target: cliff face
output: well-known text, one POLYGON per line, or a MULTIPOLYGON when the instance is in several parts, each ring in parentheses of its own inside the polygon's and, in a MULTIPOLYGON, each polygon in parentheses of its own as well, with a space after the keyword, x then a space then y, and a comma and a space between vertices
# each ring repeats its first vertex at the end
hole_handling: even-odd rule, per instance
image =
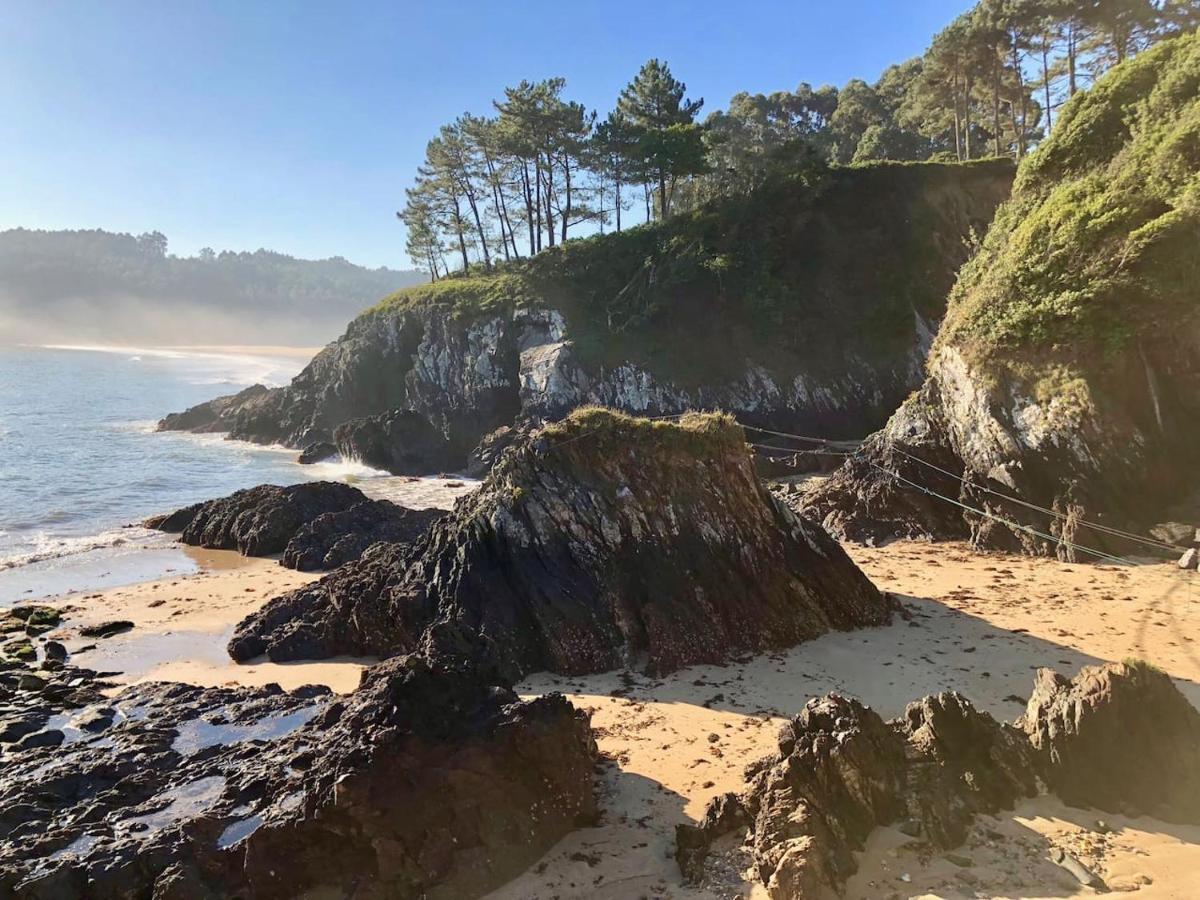
POLYGON ((579 405, 600 404, 650 416, 698 408, 723 408, 754 424, 818 430, 831 435, 860 434, 878 425, 921 380, 923 363, 956 271, 1009 189, 1012 171, 1003 161, 968 165, 879 165, 787 180, 748 197, 648 228, 572 242, 495 274, 452 279, 399 293, 358 318, 286 388, 207 405, 164 419, 160 427, 229 431, 234 438, 297 446, 330 441, 347 456, 378 459, 386 469, 415 472, 462 467, 479 438, 514 419, 555 420, 579 405), (396 456, 390 448, 411 443, 420 451, 396 456), (396 411, 414 412, 417 418, 397 419, 396 411))
POLYGON ((1200 36, 1166 43, 1120 66, 1067 107, 1051 138, 1021 165, 1012 199, 1000 210, 978 256, 964 268, 932 352, 924 385, 803 508, 841 536, 870 540, 895 536, 969 537, 978 544, 1046 552, 1062 539, 1118 552, 1130 553, 1130 545, 1092 529, 1081 520, 1125 527, 1143 527, 1192 487, 1200 414, 1200 328, 1195 301, 1200 263, 1200 36), (972 512, 921 492, 921 486, 983 513, 972 512), (1053 516, 1013 501, 1010 497, 1056 511, 1053 516))

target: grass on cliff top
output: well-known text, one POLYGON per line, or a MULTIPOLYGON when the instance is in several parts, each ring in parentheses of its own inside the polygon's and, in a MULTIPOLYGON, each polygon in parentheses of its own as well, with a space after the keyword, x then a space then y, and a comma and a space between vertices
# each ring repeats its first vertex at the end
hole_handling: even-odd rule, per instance
POLYGON ((1050 137, 1019 168, 1012 199, 1000 210, 979 254, 963 269, 938 344, 958 346, 976 364, 990 359, 1038 361, 1049 350, 1088 369, 1116 356, 1142 336, 1149 340, 1161 329, 1177 329, 1196 314, 1197 286, 1200 282, 1200 33, 1165 42, 1114 68, 1091 89, 1070 100, 1050 137))
POLYGON ((715 202, 661 223, 575 240, 485 274, 458 276, 404 290, 382 301, 371 312, 409 309, 428 304, 446 307, 465 322, 517 306, 552 307, 562 310, 583 363, 615 367, 628 361, 688 388, 744 373, 747 358, 763 366, 783 385, 799 374, 843 375, 848 355, 876 361, 911 349, 915 311, 928 319, 940 318, 957 270, 973 249, 972 235, 984 233, 998 203, 1008 195, 1013 170, 1007 160, 991 160, 966 165, 886 163, 831 169, 818 166, 775 178, 752 195, 715 202))
POLYGON ((671 454, 680 453, 706 458, 730 452, 746 452, 745 435, 741 425, 731 415, 724 413, 688 413, 675 420, 655 420, 637 417, 607 407, 585 406, 572 411, 565 419, 544 426, 540 434, 557 447, 580 445, 581 451, 589 455, 633 447, 671 454))

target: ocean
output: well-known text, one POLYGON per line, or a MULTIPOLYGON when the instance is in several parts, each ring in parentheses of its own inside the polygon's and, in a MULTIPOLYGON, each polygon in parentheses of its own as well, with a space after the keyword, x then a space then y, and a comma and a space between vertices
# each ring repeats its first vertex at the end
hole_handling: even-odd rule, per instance
POLYGON ((168 571, 189 571, 195 566, 167 537, 132 525, 148 516, 261 483, 288 484, 319 478, 358 479, 384 475, 366 467, 332 462, 307 467, 295 463, 296 451, 222 440, 224 436, 153 432, 160 416, 256 383, 283 385, 308 361, 305 355, 99 347, 0 347, 0 606, 28 597, 143 580, 168 571))

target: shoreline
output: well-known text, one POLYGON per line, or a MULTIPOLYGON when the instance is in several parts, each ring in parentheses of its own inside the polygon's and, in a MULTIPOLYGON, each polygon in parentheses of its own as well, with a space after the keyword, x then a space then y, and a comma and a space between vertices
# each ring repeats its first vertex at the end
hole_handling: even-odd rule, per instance
MULTIPOLYGON (((1082 665, 1139 655, 1169 672, 1193 705, 1200 704, 1200 657, 1190 645, 1200 623, 1189 577, 1172 563, 1148 563, 1129 569, 972 551, 967 545, 896 542, 880 548, 845 545, 852 558, 880 588, 897 594, 911 616, 877 628, 831 633, 789 649, 719 665, 689 667, 659 679, 621 671, 575 677, 534 674, 516 687, 525 698, 557 690, 590 715, 600 753, 597 786, 602 812, 598 825, 571 832, 522 875, 488 895, 490 900, 599 898, 668 894, 674 898, 765 897, 761 888, 744 881, 745 851, 725 845, 716 856, 729 883, 683 886, 673 856, 675 825, 698 819, 713 796, 742 789, 744 767, 773 748, 776 728, 811 698, 833 691, 857 697, 890 718, 924 694, 957 689, 979 708, 1006 722, 1020 714, 1039 666, 1074 675, 1082 665)), ((71 595, 64 624, 46 636, 64 641, 75 664, 118 673, 110 679, 122 685, 157 679, 204 685, 323 684, 342 694, 353 690, 370 659, 341 659, 283 664, 231 662, 223 649, 236 622, 274 595, 321 576, 286 569, 270 558, 245 558, 232 551, 194 551, 197 571, 101 591, 71 595), (128 619, 135 628, 107 639, 82 639, 78 628, 111 619, 128 619)), ((966 886, 994 897, 1092 896, 1045 859, 1047 848, 1066 848, 1125 889, 1150 897, 1187 896, 1192 871, 1200 867, 1200 829, 1073 809, 1050 797, 1038 797, 996 817, 981 816, 962 852, 973 861, 967 874, 940 854, 922 857, 894 827, 876 830, 862 852, 845 896, 957 897, 966 886), (1101 817, 1113 830, 1101 839, 1092 827, 1101 817)))

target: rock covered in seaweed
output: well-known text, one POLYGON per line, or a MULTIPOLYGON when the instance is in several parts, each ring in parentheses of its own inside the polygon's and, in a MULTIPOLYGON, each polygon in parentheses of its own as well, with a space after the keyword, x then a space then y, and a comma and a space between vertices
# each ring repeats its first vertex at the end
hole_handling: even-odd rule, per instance
POLYGON ((230 647, 236 659, 263 650, 274 659, 298 658, 297 642, 309 656, 321 636, 305 626, 303 641, 296 642, 295 610, 307 621, 335 622, 337 630, 323 653, 408 651, 422 641, 468 651, 513 675, 540 670, 582 674, 631 665, 656 673, 726 658, 729 653, 790 646, 826 632, 887 623, 892 607, 826 533, 776 502, 757 478, 739 425, 723 415, 691 415, 676 424, 635 419, 593 407, 546 427, 506 453, 482 488, 440 521, 406 554, 380 552, 271 603, 241 624, 230 647))
POLYGON ((367 500, 346 509, 322 514, 302 526, 288 542, 282 560, 284 566, 304 571, 335 568, 358 558, 372 545, 379 542, 408 544, 417 539, 430 525, 445 513, 439 509, 410 509, 385 500, 367 500))
POLYGON ((285 693, 276 687, 229 689, 157 684, 138 685, 75 713, 70 738, 59 747, 10 751, 0 775, 0 891, 4 896, 121 898, 135 896, 284 898, 310 894, 375 898, 473 897, 514 876, 566 833, 596 816, 592 777, 594 747, 587 718, 558 694, 527 701, 457 665, 410 656, 369 669, 357 693, 338 699, 321 687, 285 693))
POLYGON ((323 514, 344 511, 368 500, 357 488, 339 482, 309 482, 284 487, 265 485, 238 491, 226 497, 202 502, 167 515, 154 517, 144 522, 148 527, 170 532, 181 532, 180 540, 184 543, 213 549, 235 549, 247 556, 264 556, 283 552, 300 529, 323 514))

